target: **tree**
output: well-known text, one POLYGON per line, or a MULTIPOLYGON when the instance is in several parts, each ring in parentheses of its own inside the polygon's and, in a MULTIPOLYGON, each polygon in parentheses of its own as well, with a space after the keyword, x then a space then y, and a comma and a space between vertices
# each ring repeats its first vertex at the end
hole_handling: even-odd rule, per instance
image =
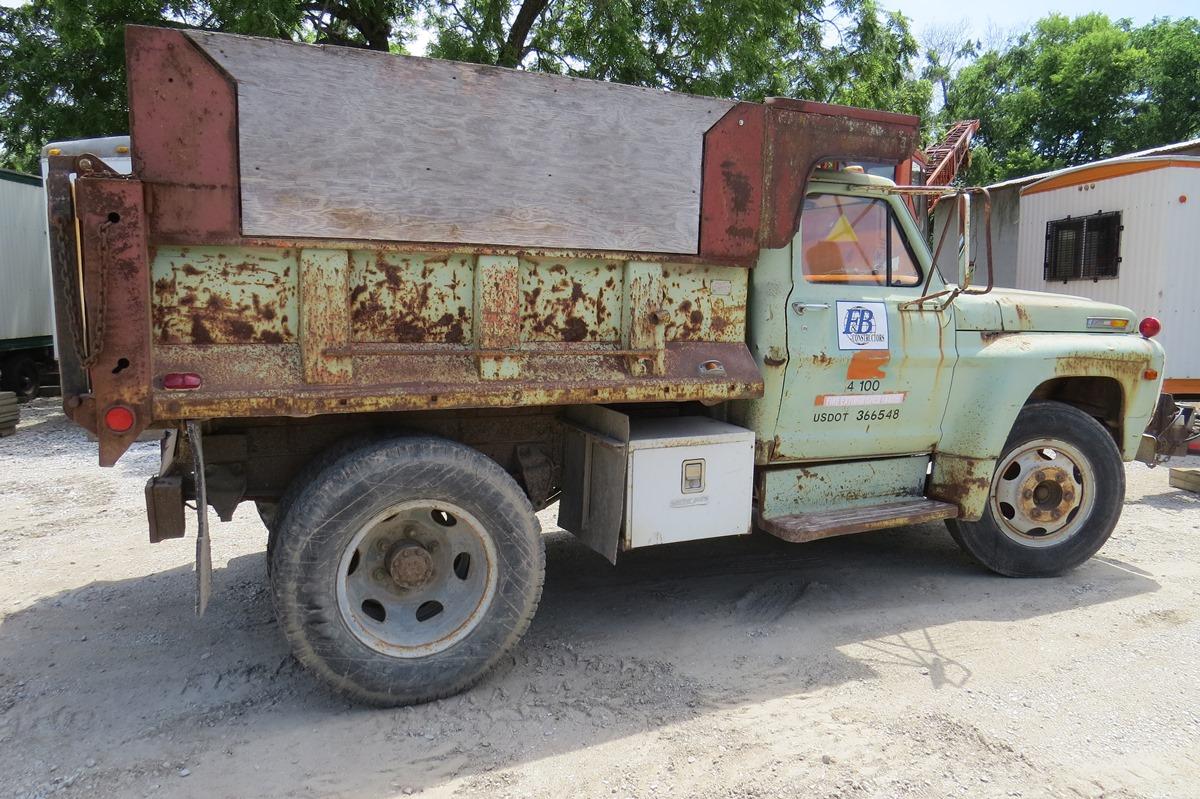
POLYGON ((412 9, 400 0, 350 0, 295 3, 290 0, 217 0, 207 3, 190 0, 169 0, 165 5, 151 0, 93 0, 85 4, 69 0, 35 0, 24 6, 0 11, 0 164, 34 172, 41 147, 48 141, 119 134, 127 131, 127 102, 125 92, 124 25, 131 24, 186 27, 386 49, 394 41, 395 25, 408 19, 412 9))
POLYGON ((970 21, 965 18, 955 23, 946 23, 928 26, 921 34, 921 44, 924 52, 925 64, 921 72, 922 76, 937 86, 941 94, 940 103, 942 108, 946 105, 950 82, 960 65, 971 60, 978 54, 980 42, 971 38, 969 34, 971 29, 970 21))
POLYGON ((591 0, 526 0, 518 6, 503 0, 436 0, 427 8, 435 34, 430 56, 511 66, 700 94, 755 99, 773 95, 797 96, 831 102, 854 102, 884 109, 922 113, 929 97, 925 84, 913 76, 912 62, 918 51, 905 18, 895 13, 881 14, 872 0, 844 0, 834 5, 832 17, 824 0, 728 0, 718 3, 695 0, 591 0))
POLYGON ((1144 98, 1136 114, 1135 134, 1127 146, 1136 149, 1185 140, 1200 135, 1200 21, 1192 17, 1174 21, 1159 18, 1132 33, 1133 45, 1148 53, 1138 77, 1135 93, 1144 98))
POLYGON ((144 0, 33 0, 28 6, 0 11, 0 163, 33 169, 39 149, 46 141, 120 133, 125 130, 123 26, 127 23, 193 27, 401 52, 418 26, 431 34, 430 55, 702 94, 752 99, 781 94, 921 114, 928 106, 931 84, 915 75, 912 63, 920 52, 903 15, 879 12, 873 0, 728 0, 720 3, 698 0, 280 0, 170 0, 164 5, 144 0))
POLYGON ((1071 19, 1054 13, 1040 21, 1003 51, 989 50, 957 74, 947 92, 946 113, 953 118, 980 118, 981 124, 968 180, 983 182, 1074 165, 1200 135, 1200 27, 1194 19, 1160 20, 1138 29, 1127 20, 1113 21, 1099 13, 1071 19))

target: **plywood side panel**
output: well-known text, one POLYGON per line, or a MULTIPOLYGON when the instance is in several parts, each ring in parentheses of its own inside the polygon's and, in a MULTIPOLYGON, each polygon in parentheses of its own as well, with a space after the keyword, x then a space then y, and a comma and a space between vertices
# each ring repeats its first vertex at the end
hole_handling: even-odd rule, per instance
POLYGON ((244 235, 344 238, 695 254, 698 244, 703 135, 734 103, 620 85, 451 62, 201 32, 188 33, 237 83, 242 220, 244 235))

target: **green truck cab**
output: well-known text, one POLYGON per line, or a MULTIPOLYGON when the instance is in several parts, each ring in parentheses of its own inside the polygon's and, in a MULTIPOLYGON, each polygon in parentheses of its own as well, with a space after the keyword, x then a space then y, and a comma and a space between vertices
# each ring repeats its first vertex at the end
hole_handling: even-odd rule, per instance
MULTIPOLYGON (((185 537, 187 501, 196 503, 197 611, 210 602, 210 509, 227 522, 241 503, 253 503, 268 529, 267 568, 280 625, 297 658, 334 689, 363 702, 392 705, 432 700, 473 686, 519 641, 538 604, 546 564, 536 512, 558 503, 560 525, 609 561, 637 547, 759 532, 796 542, 945 519, 955 540, 985 567, 1010 576, 1056 575, 1092 557, 1116 527, 1124 495, 1123 461, 1164 457, 1192 433, 1193 418, 1160 393, 1163 350, 1126 308, 1055 295, 995 290, 964 226, 959 275, 939 275, 907 199, 936 192, 866 175, 858 164, 900 165, 913 154, 920 123, 914 117, 786 99, 744 103, 464 64, 220 34, 132 27, 127 32, 133 173, 124 174, 91 153, 48 157, 47 201, 65 412, 97 436, 100 465, 112 466, 146 430, 162 431, 161 466, 145 487, 151 543, 185 537)), ((987 193, 944 190, 943 202, 987 201, 987 193)))
MULTIPOLYGON (((1106 430, 1122 460, 1133 460, 1158 403, 1164 352, 1155 341, 1136 334, 1137 321, 1130 309, 1066 296, 1011 290, 953 294, 955 287, 934 269, 924 239, 890 180, 852 172, 816 173, 811 181, 798 234, 790 249, 765 252, 751 276, 749 342, 765 375, 765 398, 738 405, 737 418, 758 433, 760 462, 768 464, 817 459, 844 460, 893 456, 896 469, 913 469, 909 456, 933 452, 927 495, 956 504, 959 522, 977 522, 987 511, 994 471, 1020 413, 1032 402, 1060 402, 1085 412, 1106 430)), ((761 495, 782 504, 758 510, 765 519, 816 508, 786 490, 761 495)), ((830 497, 835 507, 868 476, 834 467, 830 497)))

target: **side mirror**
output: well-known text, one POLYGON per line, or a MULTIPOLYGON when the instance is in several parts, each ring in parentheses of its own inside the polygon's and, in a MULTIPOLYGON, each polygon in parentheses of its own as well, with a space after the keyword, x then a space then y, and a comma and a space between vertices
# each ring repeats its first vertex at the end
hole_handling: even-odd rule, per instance
POLYGON ((974 270, 970 255, 970 230, 971 212, 970 195, 964 192, 956 196, 959 233, 958 252, 958 283, 961 290, 967 289, 970 285, 974 270))

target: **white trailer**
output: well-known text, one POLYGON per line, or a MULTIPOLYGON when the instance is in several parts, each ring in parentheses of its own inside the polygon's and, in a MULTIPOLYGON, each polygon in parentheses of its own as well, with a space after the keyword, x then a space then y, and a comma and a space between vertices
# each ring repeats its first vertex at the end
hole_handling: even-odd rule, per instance
POLYGON ((1153 316, 1163 324, 1160 340, 1167 352, 1165 391, 1179 395, 1200 396, 1200 349, 1194 345, 1200 337, 1200 157, 1165 156, 1096 163, 1060 172, 1024 187, 1021 192, 1016 288, 1066 293, 1129 306, 1142 317, 1153 316))
POLYGON ((25 398, 37 396, 43 374, 52 363, 52 324, 48 240, 46 229, 44 195, 41 177, 8 170, 0 170, 0 390, 12 391, 25 398))
POLYGON ((24 398, 36 397, 47 383, 53 384, 56 365, 48 234, 43 183, 48 167, 47 156, 92 153, 121 173, 131 172, 130 141, 127 135, 47 144, 41 152, 41 177, 0 168, 0 390, 12 391, 24 398))

